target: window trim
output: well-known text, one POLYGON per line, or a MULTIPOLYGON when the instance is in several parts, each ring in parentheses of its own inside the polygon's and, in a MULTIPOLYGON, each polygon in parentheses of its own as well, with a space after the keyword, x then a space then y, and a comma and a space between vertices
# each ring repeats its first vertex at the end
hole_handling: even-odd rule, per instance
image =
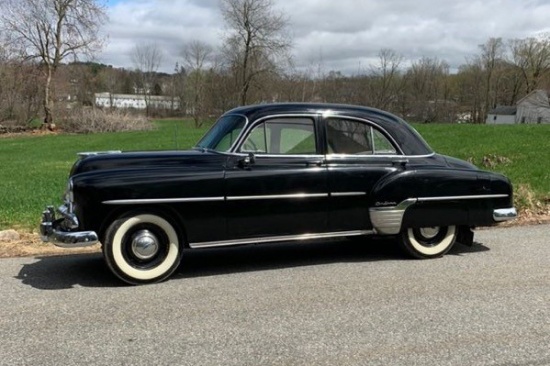
MULTIPOLYGON (((372 157, 383 157, 383 158, 399 156, 405 156, 400 146, 391 135, 387 131, 387 130, 372 121, 361 118, 344 115, 332 114, 330 115, 323 115, 324 141, 324 146, 327 156, 343 156, 372 157), (389 141, 391 145, 395 148, 396 152, 395 154, 390 154, 384 155, 375 153, 374 144, 372 140, 371 143, 373 143, 373 154, 357 154, 335 153, 328 153, 328 132, 327 127, 329 119, 345 119, 358 122, 363 123, 369 126, 371 130, 371 139, 373 139, 372 129, 375 129, 381 132, 384 137, 389 141)), ((435 153, 433 153, 427 156, 431 156, 435 153)))
MULTIPOLYGON (((287 118, 291 119, 306 118, 311 119, 313 128, 313 132, 315 140, 315 154, 277 154, 265 152, 266 153, 258 152, 253 152, 254 156, 271 157, 308 157, 324 155, 318 151, 321 151, 319 136, 319 131, 318 127, 319 121, 319 114, 315 113, 310 114, 278 114, 261 117, 249 124, 247 124, 236 141, 234 147, 231 149, 234 154, 247 154, 249 153, 240 151, 242 147, 253 130, 260 124, 267 122, 272 119, 283 119, 287 118)), ((265 123, 263 128, 265 129, 265 123)), ((264 134, 265 137, 265 130, 264 134)))

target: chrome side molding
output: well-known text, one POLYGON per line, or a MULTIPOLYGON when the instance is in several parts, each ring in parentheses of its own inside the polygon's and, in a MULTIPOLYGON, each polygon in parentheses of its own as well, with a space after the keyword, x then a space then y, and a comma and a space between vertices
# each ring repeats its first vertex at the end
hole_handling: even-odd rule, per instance
POLYGON ((295 235, 290 235, 266 237, 251 238, 221 241, 191 243, 188 245, 192 248, 207 248, 227 246, 251 244, 255 244, 290 241, 301 241, 317 239, 324 239, 355 236, 368 235, 374 234, 374 231, 370 230, 358 230, 356 231, 330 232, 326 233, 310 233, 295 235))

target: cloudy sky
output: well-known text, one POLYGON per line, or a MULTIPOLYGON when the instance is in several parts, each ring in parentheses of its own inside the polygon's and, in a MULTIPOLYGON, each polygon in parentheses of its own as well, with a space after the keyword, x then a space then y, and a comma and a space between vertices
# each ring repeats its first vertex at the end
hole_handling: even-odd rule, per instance
MULTIPOLYGON (((296 65, 303 70, 321 63, 323 71, 338 70, 348 74, 352 74, 374 62, 381 48, 390 48, 403 56, 407 64, 423 56, 436 57, 449 63, 454 70, 467 59, 478 52, 478 45, 484 43, 491 37, 501 37, 505 39, 524 38, 550 32, 550 0, 278 0, 274 0, 276 8, 288 15, 293 42, 293 55, 296 65)), ((153 42, 158 44, 163 53, 162 71, 171 73, 177 61, 181 61, 181 48, 186 42, 197 39, 218 47, 225 31, 219 8, 219 0, 107 0, 107 11, 109 19, 103 30, 108 36, 108 42, 98 61, 118 67, 132 68, 131 53, 136 44, 153 42)))

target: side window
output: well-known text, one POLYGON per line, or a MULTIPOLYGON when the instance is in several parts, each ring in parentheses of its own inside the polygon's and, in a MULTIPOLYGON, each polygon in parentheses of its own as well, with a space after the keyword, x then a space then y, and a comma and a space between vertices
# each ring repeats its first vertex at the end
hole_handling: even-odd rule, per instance
POLYGON ((274 119, 263 122, 253 128, 242 145, 240 151, 243 152, 248 152, 274 154, 286 154, 290 155, 297 154, 316 154, 316 143, 313 120, 306 118, 285 118, 283 119, 274 119))
POLYGON ((378 155, 393 155, 398 153, 395 148, 392 144, 382 132, 376 129, 372 128, 374 148, 374 153, 378 155))
POLYGON ((373 154, 381 155, 396 154, 396 149, 383 133, 366 123, 353 120, 339 119, 328 119, 326 124, 327 128, 327 144, 329 153, 340 154, 372 155, 373 154))

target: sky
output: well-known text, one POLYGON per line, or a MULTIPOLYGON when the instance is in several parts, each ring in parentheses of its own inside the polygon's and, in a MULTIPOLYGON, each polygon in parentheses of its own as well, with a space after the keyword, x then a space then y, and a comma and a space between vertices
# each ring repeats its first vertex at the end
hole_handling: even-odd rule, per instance
MULTIPOLYGON (((403 67, 423 57, 431 57, 446 61, 454 71, 468 59, 479 53, 479 46, 492 37, 500 37, 506 40, 550 34, 550 0, 273 0, 276 9, 287 15, 289 22, 289 31, 293 41, 292 53, 295 65, 299 70, 338 71, 351 75, 363 71, 376 62, 381 49, 388 48, 403 56, 403 67)), ((102 29, 107 41, 97 61, 117 67, 133 68, 131 54, 136 44, 156 43, 163 53, 163 61, 159 71, 172 73, 177 62, 182 63, 181 50, 186 43, 198 39, 216 48, 220 46, 225 30, 218 0, 107 0, 106 7, 109 19, 102 29)))

